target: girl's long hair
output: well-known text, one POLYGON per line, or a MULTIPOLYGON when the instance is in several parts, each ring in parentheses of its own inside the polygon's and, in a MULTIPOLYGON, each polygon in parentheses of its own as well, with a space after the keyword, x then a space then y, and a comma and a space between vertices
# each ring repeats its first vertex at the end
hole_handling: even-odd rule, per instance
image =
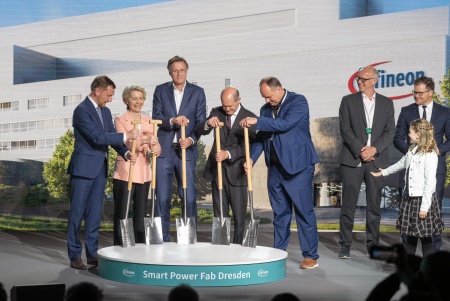
MULTIPOLYGON (((419 134, 419 141, 417 145, 418 149, 417 150, 418 153, 429 153, 435 151, 439 156, 439 151, 437 148, 436 143, 434 139, 434 128, 431 123, 424 119, 416 119, 410 123, 410 128, 419 134)), ((411 151, 416 145, 416 144, 410 146, 411 151)))

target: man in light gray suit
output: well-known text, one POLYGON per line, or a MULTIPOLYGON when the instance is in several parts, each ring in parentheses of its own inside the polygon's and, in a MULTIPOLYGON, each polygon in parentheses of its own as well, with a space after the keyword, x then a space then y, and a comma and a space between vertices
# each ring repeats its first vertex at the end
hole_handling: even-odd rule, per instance
POLYGON ((345 259, 350 258, 350 250, 352 242, 352 233, 354 222, 354 216, 361 184, 364 179, 366 186, 366 242, 368 253, 372 246, 379 244, 379 236, 381 192, 383 185, 382 177, 375 178, 369 173, 389 166, 387 146, 392 142, 395 129, 394 109, 392 100, 375 92, 374 86, 378 79, 378 72, 374 67, 368 66, 359 71, 356 78, 360 92, 344 96, 341 102, 339 113, 340 130, 343 140, 343 144, 339 156, 343 178, 342 189, 342 202, 340 216, 340 240, 341 250, 338 258, 345 259))

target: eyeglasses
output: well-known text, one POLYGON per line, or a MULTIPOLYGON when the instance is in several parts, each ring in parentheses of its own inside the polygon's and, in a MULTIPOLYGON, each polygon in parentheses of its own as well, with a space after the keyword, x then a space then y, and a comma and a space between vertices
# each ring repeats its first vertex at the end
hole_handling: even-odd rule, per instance
POLYGON ((412 90, 414 91, 410 91, 414 94, 412 95, 415 95, 421 96, 425 93, 430 91, 432 90, 427 90, 422 92, 416 91, 412 90))
POLYGON ((358 76, 356 77, 355 78, 355 79, 357 83, 360 79, 363 84, 368 80, 375 79, 373 78, 363 78, 358 76))

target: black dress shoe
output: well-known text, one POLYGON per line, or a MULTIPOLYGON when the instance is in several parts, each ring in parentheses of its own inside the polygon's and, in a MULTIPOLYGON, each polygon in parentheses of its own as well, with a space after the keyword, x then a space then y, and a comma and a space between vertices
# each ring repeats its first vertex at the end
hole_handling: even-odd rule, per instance
POLYGON ((87 264, 91 265, 98 266, 98 257, 95 257, 91 258, 87 258, 87 264))
POLYGON ((75 269, 85 270, 87 268, 85 264, 83 262, 81 258, 74 258, 72 261, 71 259, 70 266, 75 269))

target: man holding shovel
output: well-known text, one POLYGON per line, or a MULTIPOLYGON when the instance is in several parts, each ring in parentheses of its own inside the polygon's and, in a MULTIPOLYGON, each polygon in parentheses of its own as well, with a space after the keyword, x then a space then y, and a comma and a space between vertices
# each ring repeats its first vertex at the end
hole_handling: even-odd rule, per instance
MULTIPOLYGON (((231 207, 233 213, 234 225, 234 234, 232 242, 236 244, 241 244, 244 236, 246 211, 247 207, 247 179, 243 166, 245 160, 244 133, 243 128, 238 124, 242 119, 248 117, 256 117, 256 115, 243 107, 239 96, 239 92, 236 88, 228 87, 221 92, 221 106, 212 109, 210 115, 205 122, 201 123, 197 131, 201 135, 206 135, 210 133, 212 129, 218 127, 221 121, 226 126, 220 130, 221 151, 216 153, 216 139, 215 139, 204 170, 203 177, 211 181, 213 189, 212 193, 213 199, 214 217, 220 216, 219 191, 217 180, 217 162, 222 162, 223 177, 223 201, 222 208, 224 217, 229 217, 229 208, 231 207)), ((255 126, 249 129, 249 135, 250 139, 254 139, 256 135, 255 126)))
POLYGON ((188 64, 184 58, 176 56, 168 61, 167 68, 172 79, 173 80, 155 87, 153 102, 153 119, 162 121, 158 133, 158 137, 162 150, 157 160, 156 171, 157 175, 156 184, 157 211, 161 217, 163 232, 163 242, 170 242, 170 209, 173 192, 172 187, 174 176, 177 178, 179 194, 186 206, 187 217, 197 217, 196 197, 198 193, 195 182, 196 174, 196 162, 198 157, 197 138, 196 130, 199 124, 205 120, 206 114, 206 97, 203 89, 186 81, 188 64), (187 173, 186 202, 184 202, 184 195, 182 187, 182 168, 181 149, 186 149, 186 165, 187 173), (181 138, 181 126, 185 126, 185 139, 181 138))
POLYGON ((112 101, 116 86, 112 80, 103 74, 95 78, 91 85, 91 93, 75 109, 73 115, 73 124, 75 140, 74 148, 68 168, 71 184, 70 209, 68 219, 67 239, 68 253, 71 267, 77 269, 87 269, 81 257, 82 251, 82 245, 79 238, 79 233, 82 221, 85 221, 84 227, 87 264, 98 265, 97 251, 98 247, 98 230, 100 226, 103 204, 103 200, 108 168, 108 145, 112 146, 123 158, 136 162, 136 156, 132 156, 124 144, 128 139, 137 139, 139 135, 139 130, 132 130, 125 133, 116 133, 112 120, 112 115, 106 104, 112 101))
POLYGON ((265 163, 269 169, 268 174, 268 189, 270 202, 274 213, 274 247, 286 251, 290 237, 290 226, 292 218, 292 211, 294 207, 300 245, 304 259, 300 265, 301 269, 310 269, 318 266, 317 260, 319 256, 317 252, 318 244, 318 235, 312 197, 312 185, 315 163, 320 162, 310 136, 309 121, 309 110, 306 98, 302 95, 283 89, 278 79, 274 77, 267 77, 260 80, 260 92, 266 103, 261 109, 259 118, 245 118, 239 124, 244 127, 250 127, 256 124, 257 136, 251 147, 251 162, 255 162, 264 150, 265 163))

